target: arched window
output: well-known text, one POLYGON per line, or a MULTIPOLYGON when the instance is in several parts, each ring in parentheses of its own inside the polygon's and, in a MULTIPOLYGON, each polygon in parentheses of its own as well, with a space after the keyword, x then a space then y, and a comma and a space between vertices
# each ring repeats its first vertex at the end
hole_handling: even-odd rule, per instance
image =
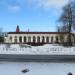
POLYGON ((46 40, 46 42, 49 43, 49 37, 47 35, 46 40))
POLYGON ((53 43, 53 35, 51 38, 51 43, 53 43))
POLYGON ((19 40, 19 42, 22 43, 22 37, 20 35, 19 40))
POLYGON ((33 41, 35 44, 36 40, 36 37, 34 35, 33 37, 33 41))
POLYGON ((42 43, 46 42, 45 41, 45 39, 43 35, 42 37, 42 43))
POLYGON ((31 42, 31 37, 29 35, 28 40, 28 42, 31 42))
POLYGON ((58 36, 56 36, 56 41, 54 42, 58 43, 58 36))
POLYGON ((40 43, 40 36, 37 37, 37 42, 40 43))
POLYGON ((17 36, 14 37, 14 42, 17 43, 17 36))
POLYGON ((24 43, 26 43, 26 36, 24 36, 24 43))
POLYGON ((12 37, 10 35, 10 40, 12 43, 12 37))

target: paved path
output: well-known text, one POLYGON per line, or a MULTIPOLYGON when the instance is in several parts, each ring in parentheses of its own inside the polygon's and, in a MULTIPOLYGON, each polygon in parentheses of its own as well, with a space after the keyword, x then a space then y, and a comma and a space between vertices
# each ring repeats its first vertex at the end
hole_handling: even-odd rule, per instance
POLYGON ((19 62, 17 61, 22 62, 49 62, 53 61, 57 62, 58 61, 62 62, 67 61, 65 62, 69 61, 67 62, 75 61, 75 55, 16 55, 4 54, 0 54, 0 61, 13 61, 17 62, 15 61, 19 62))

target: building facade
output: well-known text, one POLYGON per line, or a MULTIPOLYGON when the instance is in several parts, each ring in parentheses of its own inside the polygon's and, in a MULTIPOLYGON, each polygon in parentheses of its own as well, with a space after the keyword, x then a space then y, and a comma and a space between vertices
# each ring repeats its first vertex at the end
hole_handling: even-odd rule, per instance
MULTIPOLYGON (((30 31, 26 32, 21 32, 19 28, 19 27, 18 25, 15 32, 8 32, 6 37, 5 38, 5 43, 26 43, 24 44, 29 43, 47 43, 45 44, 54 43, 61 43, 60 39, 64 42, 66 42, 67 37, 68 33, 66 32, 28 32, 30 31), (60 38, 61 34, 64 38, 64 40, 63 40, 60 38)), ((74 43, 74 38, 72 40, 74 43)))

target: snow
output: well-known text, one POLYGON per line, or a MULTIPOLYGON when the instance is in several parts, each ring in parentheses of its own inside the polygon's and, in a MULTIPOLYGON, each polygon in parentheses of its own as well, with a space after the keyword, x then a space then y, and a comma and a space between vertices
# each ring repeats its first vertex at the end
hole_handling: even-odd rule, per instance
POLYGON ((53 63, 39 62, 41 63, 37 62, 0 62, 0 75, 66 75, 70 72, 74 74, 73 75, 75 74, 75 63, 71 63, 73 62, 69 63, 68 62, 66 63, 57 63, 51 62, 53 63), (28 69, 29 71, 25 73, 24 73, 21 71, 25 69, 28 69))
POLYGON ((0 47, 0 54, 22 54, 31 55, 29 54, 34 55, 75 55, 75 47, 66 47, 60 46, 56 44, 48 44, 41 46, 34 46, 19 44, 21 45, 17 44, 7 44, 9 45, 5 44, 1 44, 0 47))
MULTIPOLYGON (((75 62, 4 62, 0 61, 0 75, 66 75, 70 72, 74 74, 75 74, 75 62), (25 70, 27 70, 27 72, 22 72, 25 70)), ((48 44, 41 46, 33 46, 27 45, 23 46, 25 45, 13 44, 9 45, 3 44, 1 45, 0 46, 0 54, 27 54, 38 55, 36 54, 43 55, 75 55, 75 47, 68 47, 68 48, 54 44, 48 44)))

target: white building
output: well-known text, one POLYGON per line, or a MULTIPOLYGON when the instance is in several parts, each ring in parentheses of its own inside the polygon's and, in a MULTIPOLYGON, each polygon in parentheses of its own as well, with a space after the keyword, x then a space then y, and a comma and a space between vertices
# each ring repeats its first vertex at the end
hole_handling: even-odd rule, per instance
MULTIPOLYGON (((68 33, 66 32, 58 32, 60 33, 56 32, 28 32, 30 31, 26 32, 20 32, 19 27, 18 25, 16 31, 17 32, 9 32, 7 33, 7 37, 5 37, 5 43, 62 43, 60 41, 60 37, 58 36, 63 35, 66 40, 67 38, 68 33)), ((74 42, 74 39, 71 40, 74 42)), ((66 42, 64 39, 63 42, 66 42)))

